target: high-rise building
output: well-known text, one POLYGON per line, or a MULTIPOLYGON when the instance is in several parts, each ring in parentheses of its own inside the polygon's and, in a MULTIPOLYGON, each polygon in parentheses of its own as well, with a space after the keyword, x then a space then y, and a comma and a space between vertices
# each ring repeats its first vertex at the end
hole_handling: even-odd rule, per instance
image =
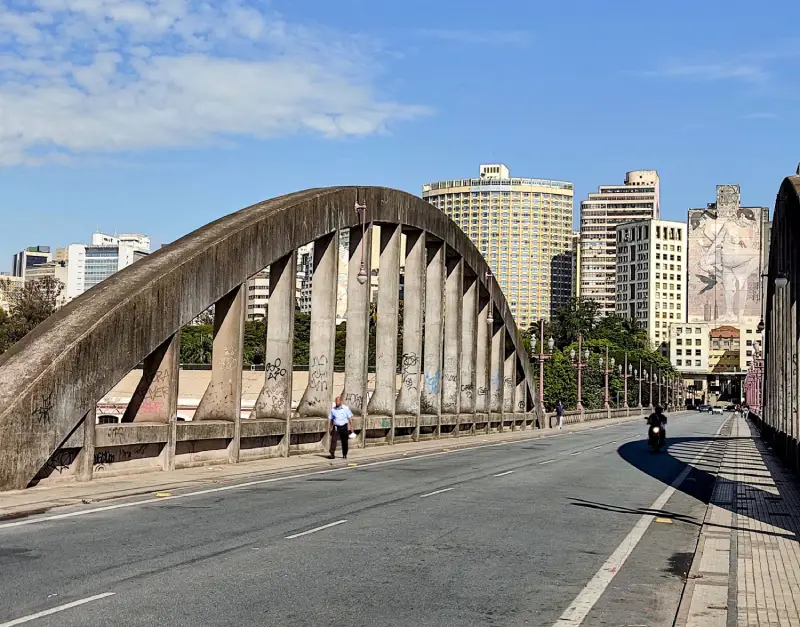
POLYGON ((580 273, 581 259, 580 236, 580 231, 573 231, 572 236, 572 297, 579 297, 580 293, 580 273))
POLYGON ((615 272, 616 282, 616 314, 636 321, 639 327, 646 330, 652 347, 659 350, 665 357, 668 353, 669 329, 673 324, 685 322, 687 244, 686 225, 681 222, 651 219, 624 223, 616 227, 617 246, 615 272))
POLYGON ((698 401, 724 401, 738 402, 742 397, 741 386, 747 370, 751 365, 762 340, 758 327, 762 316, 765 285, 762 275, 768 263, 770 225, 768 207, 741 206, 739 185, 719 185, 716 189, 716 201, 704 207, 688 211, 687 307, 686 324, 673 327, 670 348, 671 362, 682 374, 685 384, 698 401))
POLYGON ((67 301, 71 300, 120 270, 147 256, 150 251, 150 238, 144 235, 130 234, 116 236, 94 233, 91 244, 72 244, 67 248, 57 250, 57 259, 67 261, 67 277, 65 295, 67 301))
POLYGON ((590 193, 587 200, 581 201, 580 216, 581 247, 580 298, 595 300, 600 306, 601 315, 613 314, 616 309, 615 291, 616 287, 615 273, 617 246, 616 226, 626 222, 660 218, 659 199, 659 178, 656 170, 627 171, 623 185, 600 185, 596 193, 590 193))
POLYGON ((52 260, 50 246, 35 246, 29 247, 22 251, 13 255, 12 262, 12 275, 26 279, 29 270, 39 265, 48 263, 52 260))
POLYGON ((268 268, 257 273, 249 278, 246 285, 247 292, 246 317, 247 321, 261 320, 267 316, 269 299, 270 279, 269 269, 268 268))
POLYGON ((481 164, 479 178, 448 180, 423 185, 422 197, 454 220, 469 237, 487 260, 501 287, 519 327, 524 329, 541 318, 548 318, 556 308, 568 302, 572 292, 572 246, 573 186, 571 182, 542 179, 512 178, 507 167, 501 164, 481 164))

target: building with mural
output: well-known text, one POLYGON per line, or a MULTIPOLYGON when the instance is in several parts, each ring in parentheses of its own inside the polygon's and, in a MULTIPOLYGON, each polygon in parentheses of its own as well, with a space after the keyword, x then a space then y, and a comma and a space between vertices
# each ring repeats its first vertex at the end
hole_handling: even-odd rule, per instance
POLYGON ((702 208, 688 210, 687 229, 688 237, 686 323, 672 327, 670 334, 670 356, 673 364, 683 375, 685 385, 699 402, 729 401, 736 402, 742 398, 741 384, 761 342, 759 323, 762 317, 764 288, 763 274, 767 264, 770 228, 768 207, 742 206, 739 185, 718 185, 715 201, 702 208))

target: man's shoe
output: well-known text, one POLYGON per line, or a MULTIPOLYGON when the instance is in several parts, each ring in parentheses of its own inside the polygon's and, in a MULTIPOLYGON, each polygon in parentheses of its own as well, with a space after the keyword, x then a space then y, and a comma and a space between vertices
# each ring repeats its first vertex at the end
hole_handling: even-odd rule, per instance
POLYGON ((333 454, 332 454, 328 456, 328 459, 335 459, 335 455, 333 454))

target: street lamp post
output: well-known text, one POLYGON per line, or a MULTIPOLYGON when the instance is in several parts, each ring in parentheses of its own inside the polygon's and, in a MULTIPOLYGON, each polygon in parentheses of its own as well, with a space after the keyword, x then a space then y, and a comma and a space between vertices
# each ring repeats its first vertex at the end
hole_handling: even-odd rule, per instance
POLYGON ((601 356, 599 359, 599 364, 604 370, 604 407, 606 410, 610 409, 609 396, 609 373, 615 366, 615 359, 612 357, 609 361, 609 349, 606 345, 605 359, 601 356))
POLYGON ((577 369, 577 403, 576 407, 578 411, 583 411, 582 396, 582 369, 588 365, 589 353, 588 348, 582 353, 582 334, 579 333, 578 338, 578 347, 577 356, 574 348, 570 352, 570 357, 575 362, 574 364, 577 369), (582 357, 586 358, 582 361, 582 357))
POLYGON ((651 372, 649 378, 649 407, 654 407, 653 390, 653 381, 655 377, 654 373, 651 372))
POLYGON ((656 381, 658 390, 658 405, 662 407, 662 397, 661 393, 662 381, 662 376, 660 368, 656 377, 656 381))
POLYGON ((638 403, 637 407, 641 409, 643 405, 642 404, 642 383, 644 376, 644 372, 641 366, 641 358, 639 361, 639 368, 635 369, 635 376, 638 381, 638 403))
POLYGON ((620 375, 624 380, 624 401, 623 408, 629 408, 628 399, 628 379, 632 374, 632 364, 628 364, 627 357, 627 353, 625 353, 624 366, 621 363, 618 367, 620 375))
POLYGON ((537 339, 535 334, 532 335, 531 342, 531 356, 539 360, 539 403, 542 417, 545 415, 544 394, 544 364, 545 360, 551 357, 554 346, 554 339, 551 337, 547 342, 549 353, 545 353, 544 348, 544 318, 540 322, 540 350, 538 354, 535 354, 536 343, 537 339))

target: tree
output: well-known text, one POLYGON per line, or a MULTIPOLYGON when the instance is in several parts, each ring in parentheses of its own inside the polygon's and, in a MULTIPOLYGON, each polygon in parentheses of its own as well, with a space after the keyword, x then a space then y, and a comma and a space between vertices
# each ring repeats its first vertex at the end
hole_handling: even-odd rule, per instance
POLYGON ((561 349, 576 341, 579 333, 589 336, 598 324, 599 316, 599 304, 595 301, 573 297, 568 304, 557 309, 549 325, 546 325, 545 332, 546 337, 553 337, 555 341, 555 346, 561 349))
POLYGON ((58 308, 58 301, 64 287, 62 282, 49 275, 35 280, 27 281, 20 287, 13 287, 4 284, 0 289, 4 289, 5 297, 9 304, 9 311, 0 316, 0 353, 4 352, 9 347, 23 338, 28 333, 52 314, 58 308))

